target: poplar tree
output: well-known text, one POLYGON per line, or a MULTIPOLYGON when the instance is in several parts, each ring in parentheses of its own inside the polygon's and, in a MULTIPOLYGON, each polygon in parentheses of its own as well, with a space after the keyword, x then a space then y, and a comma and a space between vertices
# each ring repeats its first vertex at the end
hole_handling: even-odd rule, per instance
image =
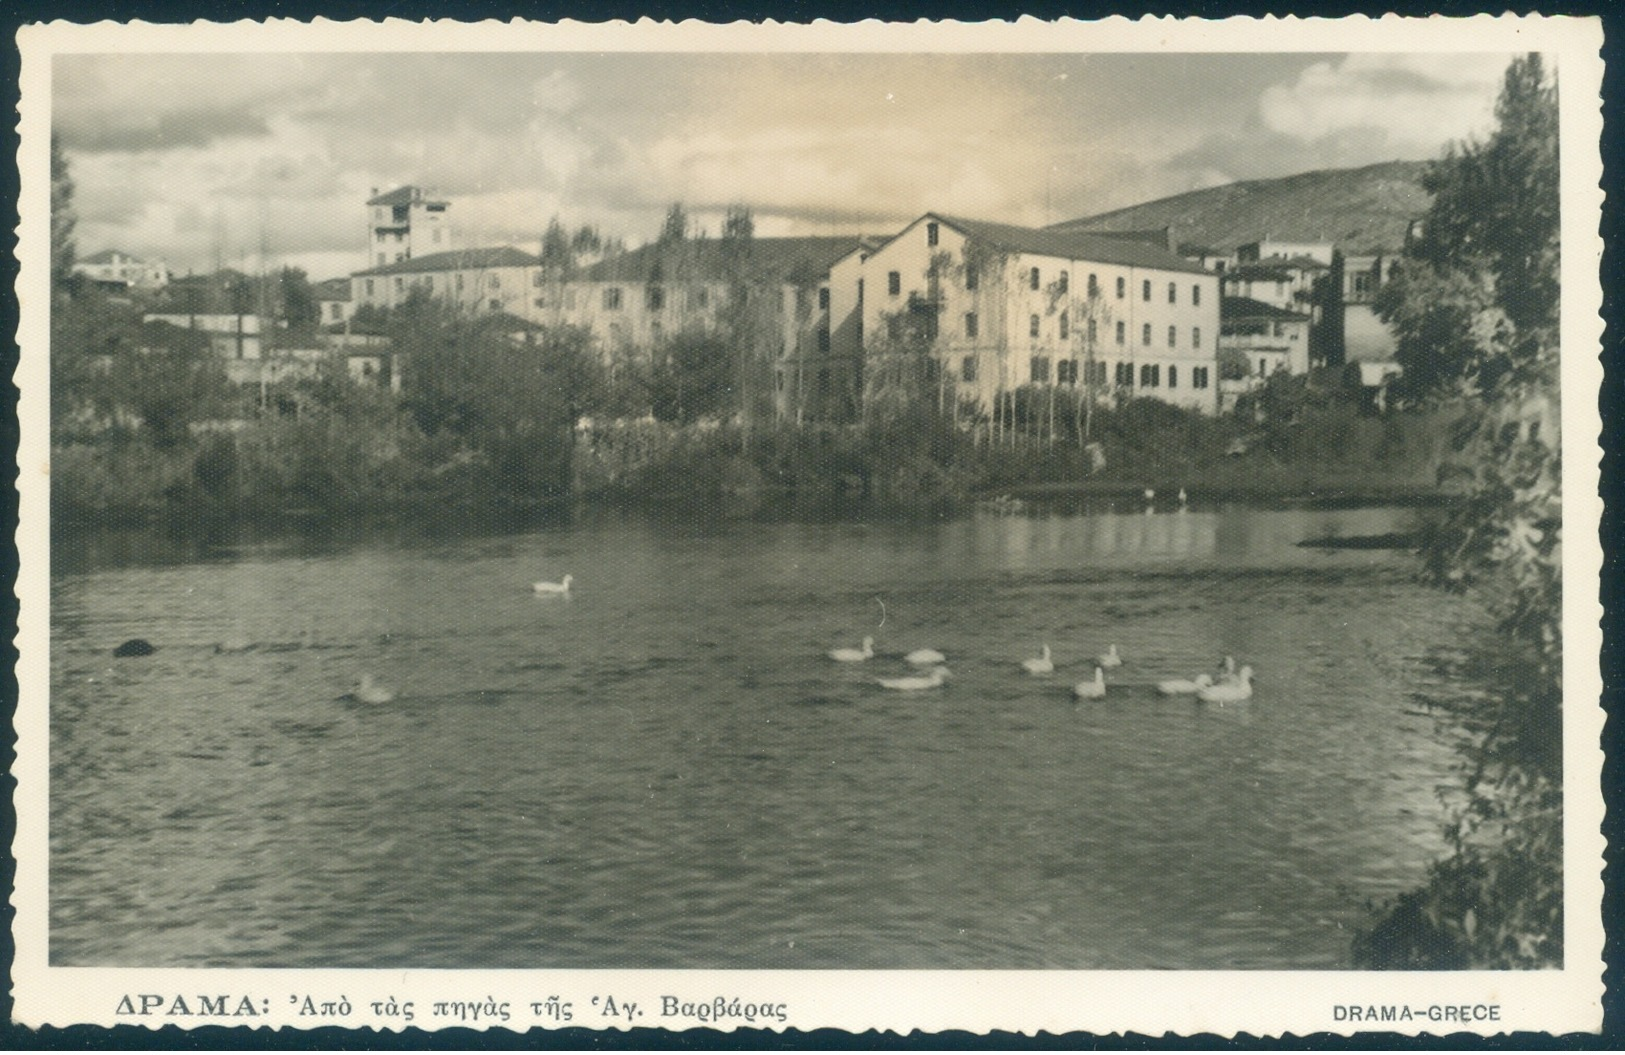
POLYGON ((67 160, 58 137, 53 133, 50 144, 51 200, 51 273, 54 289, 66 289, 76 257, 74 234, 77 217, 73 206, 74 186, 67 160))

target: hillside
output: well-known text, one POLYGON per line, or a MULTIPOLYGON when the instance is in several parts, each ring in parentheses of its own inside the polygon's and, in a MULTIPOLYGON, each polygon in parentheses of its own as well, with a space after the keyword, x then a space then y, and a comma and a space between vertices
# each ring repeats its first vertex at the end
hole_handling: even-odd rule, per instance
POLYGON ((1101 214, 1052 225, 1055 229, 1114 231, 1172 227, 1176 243, 1227 249, 1266 237, 1289 241, 1330 241, 1347 252, 1396 251, 1402 247, 1408 222, 1425 214, 1431 200, 1419 182, 1428 162, 1393 161, 1352 169, 1321 170, 1281 178, 1245 181, 1186 193, 1101 214))

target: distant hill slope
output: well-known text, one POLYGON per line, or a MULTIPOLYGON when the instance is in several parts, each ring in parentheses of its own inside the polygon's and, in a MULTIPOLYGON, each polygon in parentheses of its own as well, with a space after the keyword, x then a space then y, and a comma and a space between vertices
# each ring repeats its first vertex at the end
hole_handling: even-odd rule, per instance
POLYGON ((1330 241, 1346 252, 1396 251, 1402 248, 1408 222, 1425 214, 1432 200, 1419 183, 1428 162, 1393 161, 1352 169, 1321 170, 1280 178, 1245 181, 1191 192, 1051 226, 1058 230, 1117 231, 1172 227, 1176 242, 1225 249, 1266 237, 1288 241, 1330 241))

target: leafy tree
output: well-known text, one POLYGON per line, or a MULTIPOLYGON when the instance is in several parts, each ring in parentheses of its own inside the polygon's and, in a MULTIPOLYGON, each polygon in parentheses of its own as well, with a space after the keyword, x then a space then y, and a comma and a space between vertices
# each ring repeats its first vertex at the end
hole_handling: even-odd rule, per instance
POLYGON ((1251 375, 1251 364, 1244 352, 1233 347, 1223 347, 1217 351, 1218 375, 1221 380, 1241 380, 1251 375))
POLYGON ((290 329, 299 332, 313 331, 320 322, 320 306, 304 269, 285 266, 278 275, 279 294, 283 315, 290 329))
POLYGON ((53 133, 50 143, 51 194, 51 274, 54 288, 65 291, 68 287, 76 254, 74 231, 77 219, 73 204, 75 186, 58 136, 53 133))
POLYGON ((1376 309, 1396 330, 1403 391, 1417 398, 1458 390, 1493 394, 1505 377, 1528 379, 1555 340, 1559 294, 1557 265, 1560 191, 1558 161, 1556 88, 1547 82, 1538 53, 1516 59, 1508 69, 1496 108, 1497 127, 1487 140, 1453 148, 1424 175, 1424 186, 1435 198, 1397 279, 1379 294, 1376 309))
POLYGON ((542 239, 540 258, 543 267, 550 277, 559 278, 565 277, 573 270, 575 257, 570 238, 559 219, 556 215, 551 219, 542 239))
POLYGON ((590 334, 576 327, 546 327, 517 342, 493 319, 461 315, 414 292, 392 313, 391 324, 396 350, 406 360, 406 406, 424 433, 457 439, 471 457, 485 492, 503 499, 525 502, 563 494, 569 487, 573 430, 578 416, 592 398, 597 382, 596 362, 590 351, 590 334))
POLYGON ((673 203, 668 210, 656 243, 663 245, 679 244, 689 237, 690 219, 681 203, 673 203))
POLYGON ((1474 589, 1500 619, 1493 678, 1504 690, 1487 704, 1489 732, 1474 750, 1467 808, 1448 828, 1454 854, 1434 867, 1428 885, 1399 899, 1387 916, 1356 941, 1355 958, 1364 965, 1396 967, 1528 967, 1552 964, 1562 956, 1561 800, 1560 739, 1562 686, 1560 422, 1558 368, 1558 186, 1556 97, 1537 54, 1511 63, 1496 107, 1497 127, 1486 141, 1455 148, 1429 170, 1426 187, 1435 195, 1423 232, 1401 274, 1379 297, 1378 310, 1396 329, 1407 389, 1418 398, 1453 395, 1461 411, 1451 471, 1464 483, 1462 498, 1428 528, 1422 551, 1429 578, 1450 589, 1474 589))
POLYGON ((752 213, 748 206, 736 205, 728 207, 722 229, 722 237, 725 241, 748 242, 754 237, 754 222, 752 213))
POLYGON ((115 401, 124 404, 141 420, 143 430, 156 447, 174 447, 190 438, 190 424, 217 416, 228 404, 231 392, 223 367, 204 334, 159 322, 141 325, 141 345, 133 355, 117 356, 109 373, 115 401))
POLYGON ((570 248, 576 256, 588 255, 602 251, 606 248, 604 240, 596 229, 589 225, 584 225, 571 237, 570 248))
POLYGON ((727 343, 717 336, 694 330, 685 330, 672 337, 666 344, 652 379, 651 403, 654 416, 659 420, 690 424, 701 418, 726 412, 734 403, 734 371, 731 353, 727 343))

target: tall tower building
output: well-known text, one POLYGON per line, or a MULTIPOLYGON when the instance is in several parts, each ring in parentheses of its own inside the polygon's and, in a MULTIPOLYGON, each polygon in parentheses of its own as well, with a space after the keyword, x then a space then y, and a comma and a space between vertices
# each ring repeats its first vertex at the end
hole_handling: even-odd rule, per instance
POLYGON ((421 187, 407 185, 380 195, 374 188, 373 196, 367 203, 369 214, 369 248, 367 267, 376 267, 452 248, 450 227, 446 220, 447 201, 429 199, 421 187))

